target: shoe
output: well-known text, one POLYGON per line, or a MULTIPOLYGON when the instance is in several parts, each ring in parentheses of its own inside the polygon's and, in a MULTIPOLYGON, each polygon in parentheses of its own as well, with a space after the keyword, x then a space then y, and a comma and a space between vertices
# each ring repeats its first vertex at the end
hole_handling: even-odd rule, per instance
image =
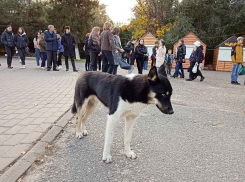
POLYGON ((52 69, 48 69, 45 71, 50 71, 52 69))
POLYGON ((46 69, 46 67, 41 67, 41 69, 46 69))
POLYGON ((233 82, 235 81, 231 82, 231 84, 236 85, 241 85, 237 82, 233 82))
POLYGON ((41 66, 37 66, 38 70, 40 67, 41 66))
POLYGON ((57 69, 53 69, 53 71, 60 71, 57 69))
POLYGON ((183 76, 179 77, 184 79, 186 77, 183 76))
POLYGON ((73 70, 73 72, 78 72, 78 70, 73 70))
POLYGON ((237 85, 240 85, 240 83, 236 82, 237 85))
POLYGON ((8 69, 13 69, 13 67, 12 66, 8 66, 8 69))
POLYGON ((194 81, 192 79, 188 79, 185 81, 194 81))
POLYGON ((177 78, 173 75, 169 77, 175 78, 177 78))
POLYGON ((69 69, 66 69, 66 71, 69 71, 69 69))
POLYGON ((59 64, 58 69, 62 69, 62 65, 60 65, 59 64))
POLYGON ((23 65, 19 68, 22 69, 26 69, 26 67, 27 66, 23 65))
POLYGON ((205 78, 206 77, 201 77, 200 82, 203 82, 205 78))

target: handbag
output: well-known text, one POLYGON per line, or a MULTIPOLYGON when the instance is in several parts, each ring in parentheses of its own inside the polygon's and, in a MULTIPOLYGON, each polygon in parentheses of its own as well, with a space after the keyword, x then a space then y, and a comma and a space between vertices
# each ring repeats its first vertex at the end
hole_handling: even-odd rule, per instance
POLYGON ((195 65, 192 70, 193 73, 197 73, 198 65, 199 64, 195 64, 195 65))
POLYGON ((30 51, 29 47, 25 47, 25 51, 26 53, 30 52, 30 51))
POLYGON ((239 74, 238 75, 240 76, 245 75, 245 67, 242 65, 239 70, 239 74))
POLYGON ((131 67, 127 62, 122 59, 119 59, 119 64, 122 69, 126 69, 127 70, 131 69, 131 67))

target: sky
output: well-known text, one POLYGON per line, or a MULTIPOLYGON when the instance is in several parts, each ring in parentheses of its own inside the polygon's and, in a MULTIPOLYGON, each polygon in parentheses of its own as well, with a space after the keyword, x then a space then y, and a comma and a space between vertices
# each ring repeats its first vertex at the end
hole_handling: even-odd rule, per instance
POLYGON ((136 4, 136 0, 100 0, 100 3, 103 4, 107 5, 106 12, 107 10, 107 13, 114 23, 125 23, 125 24, 129 23, 128 19, 130 19, 133 15, 133 14, 131 10, 134 6, 136 4))

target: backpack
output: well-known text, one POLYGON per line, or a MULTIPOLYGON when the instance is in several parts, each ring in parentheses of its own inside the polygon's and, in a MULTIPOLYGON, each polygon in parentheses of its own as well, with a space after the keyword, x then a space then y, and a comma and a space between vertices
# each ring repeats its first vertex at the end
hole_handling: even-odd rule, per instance
POLYGON ((236 45, 232 47, 231 52, 231 56, 234 56, 236 60, 236 54, 235 50, 237 45, 236 45))

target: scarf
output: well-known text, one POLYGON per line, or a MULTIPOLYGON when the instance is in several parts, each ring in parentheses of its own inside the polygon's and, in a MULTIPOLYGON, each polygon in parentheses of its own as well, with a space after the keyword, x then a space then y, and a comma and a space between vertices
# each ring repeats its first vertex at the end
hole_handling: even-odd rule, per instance
POLYGON ((120 44, 121 46, 121 41, 119 36, 117 35, 113 35, 116 37, 120 44))

